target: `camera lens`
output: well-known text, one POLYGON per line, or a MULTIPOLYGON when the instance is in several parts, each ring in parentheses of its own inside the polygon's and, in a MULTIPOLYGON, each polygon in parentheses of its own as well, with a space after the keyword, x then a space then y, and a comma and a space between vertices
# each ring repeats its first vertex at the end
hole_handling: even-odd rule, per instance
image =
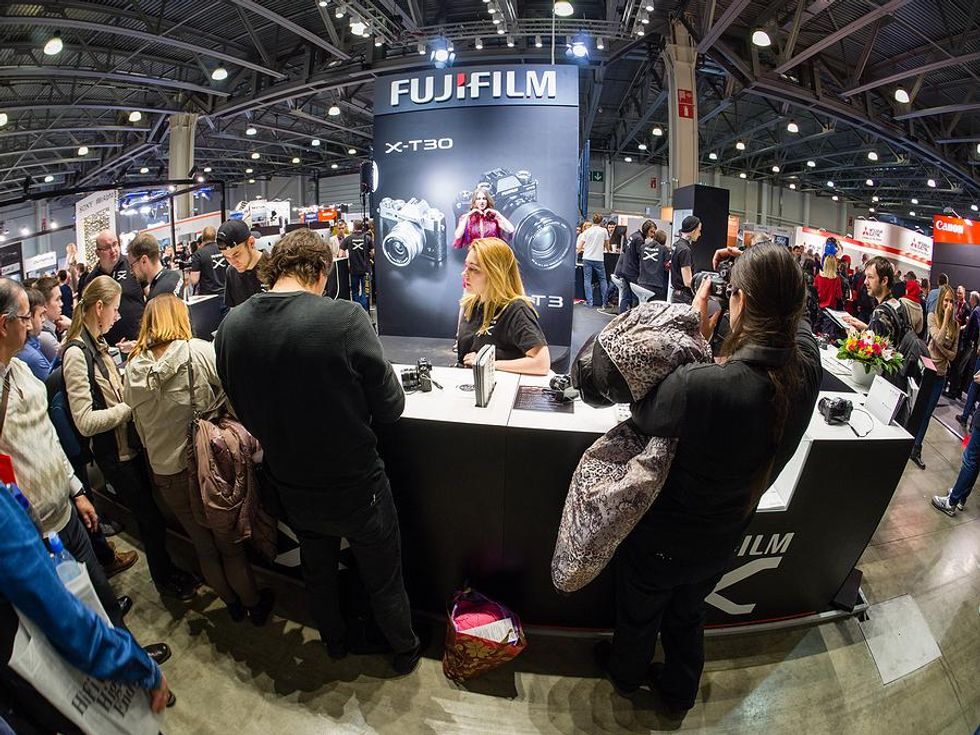
POLYGON ((535 202, 527 202, 516 208, 510 218, 515 224, 515 232, 513 237, 514 249, 520 259, 540 270, 550 270, 556 268, 564 261, 570 250, 573 239, 571 229, 566 222, 549 209, 535 202))
POLYGON ((398 267, 404 267, 411 263, 423 248, 423 235, 418 226, 409 222, 399 221, 384 238, 382 244, 382 249, 387 259, 394 265, 398 267))

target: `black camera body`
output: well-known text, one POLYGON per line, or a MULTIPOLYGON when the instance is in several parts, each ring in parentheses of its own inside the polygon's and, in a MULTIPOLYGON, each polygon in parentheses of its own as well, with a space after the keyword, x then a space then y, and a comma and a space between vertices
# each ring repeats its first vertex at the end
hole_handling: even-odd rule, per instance
MULTIPOLYGON (((484 173, 475 189, 485 189, 493 197, 495 209, 499 211, 516 227, 512 237, 511 247, 522 264, 541 270, 552 270, 563 263, 571 250, 574 240, 572 229, 562 218, 546 207, 538 203, 538 183, 527 170, 511 171, 500 167, 484 173)), ((457 196, 454 206, 457 218, 469 210, 472 191, 462 191, 457 196)))
POLYGON ((430 206, 425 199, 412 198, 407 201, 386 197, 380 201, 378 211, 379 233, 382 251, 389 262, 396 267, 406 267, 419 257, 427 259, 437 266, 445 261, 447 254, 447 226, 442 212, 430 206))
POLYGON ((853 405, 851 401, 843 398, 834 398, 824 397, 818 403, 818 409, 827 424, 832 425, 843 425, 848 423, 853 409, 853 405))
POLYGON ((723 309, 727 309, 728 303, 728 278, 720 272, 704 271, 700 271, 693 276, 691 287, 694 293, 698 293, 704 280, 709 280, 710 284, 708 292, 708 297, 719 303, 723 309))
POLYGON ((431 376, 432 370, 432 364, 428 359, 423 357, 418 359, 415 368, 407 368, 402 370, 400 376, 403 388, 407 392, 415 391, 426 392, 431 392, 433 385, 431 376))

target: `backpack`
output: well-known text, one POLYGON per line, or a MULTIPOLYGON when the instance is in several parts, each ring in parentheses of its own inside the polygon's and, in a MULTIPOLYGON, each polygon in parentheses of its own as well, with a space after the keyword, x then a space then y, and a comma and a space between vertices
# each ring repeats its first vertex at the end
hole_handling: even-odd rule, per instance
MULTIPOLYGON (((59 356, 45 383, 48 399, 48 415, 55 428, 59 441, 66 455, 73 465, 78 462, 84 465, 92 461, 89 439, 81 434, 75 425, 68 401, 64 381, 62 360, 59 356)), ((84 350, 90 374, 90 379, 94 379, 93 367, 88 351, 84 350)))
POLYGON ((904 391, 908 389, 908 378, 914 379, 917 383, 921 382, 922 376, 920 357, 929 355, 928 348, 925 342, 913 329, 906 309, 900 302, 898 308, 892 304, 890 298, 881 304, 890 314, 898 330, 895 347, 903 357, 902 366, 894 374, 885 374, 886 379, 904 391))

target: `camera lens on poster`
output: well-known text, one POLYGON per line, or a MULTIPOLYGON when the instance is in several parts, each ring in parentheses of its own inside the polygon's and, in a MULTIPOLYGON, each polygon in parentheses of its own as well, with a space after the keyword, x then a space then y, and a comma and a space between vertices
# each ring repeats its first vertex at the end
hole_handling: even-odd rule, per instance
POLYGON ((380 203, 378 213, 381 248, 387 260, 393 265, 399 267, 407 266, 420 256, 438 265, 445 261, 447 252, 446 225, 443 213, 430 206, 426 200, 413 198, 407 201, 386 197, 380 203))

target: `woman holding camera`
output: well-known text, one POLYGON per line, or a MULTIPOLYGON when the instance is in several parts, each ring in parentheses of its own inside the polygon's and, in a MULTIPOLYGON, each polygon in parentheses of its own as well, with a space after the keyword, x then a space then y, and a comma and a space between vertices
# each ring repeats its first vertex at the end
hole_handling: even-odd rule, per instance
MULTIPOLYGON (((806 294, 801 268, 786 248, 765 244, 746 251, 734 262, 728 289, 731 331, 716 363, 685 365, 676 369, 652 392, 632 406, 632 420, 641 432, 653 436, 678 438, 676 452, 663 491, 617 551, 617 619, 613 643, 598 646, 596 655, 620 693, 631 694, 652 674, 651 681, 670 710, 685 711, 694 706, 704 662, 703 639, 705 600, 729 566, 732 555, 766 489, 795 452, 813 413, 822 373, 817 345, 803 313, 806 294), (659 632, 665 654, 665 663, 648 671, 659 632), (737 448, 721 437, 738 426, 737 448)), ((691 307, 701 315, 701 332, 709 339, 718 317, 708 317, 708 279, 703 279, 691 307)))
POLYGON ((484 187, 477 187, 472 194, 470 202, 470 210, 460 216, 457 227, 455 231, 453 247, 457 249, 465 248, 477 239, 486 238, 498 238, 503 239, 513 233, 515 228, 506 217, 494 209, 494 201, 492 196, 484 187))
POLYGON ((471 368, 477 354, 486 344, 494 344, 496 353, 495 369, 509 372, 544 376, 550 369, 550 355, 545 337, 538 320, 538 316, 524 290, 516 258, 507 243, 497 238, 475 239, 471 244, 465 260, 463 275, 465 293, 460 302, 461 314, 457 337, 458 363, 471 368))

